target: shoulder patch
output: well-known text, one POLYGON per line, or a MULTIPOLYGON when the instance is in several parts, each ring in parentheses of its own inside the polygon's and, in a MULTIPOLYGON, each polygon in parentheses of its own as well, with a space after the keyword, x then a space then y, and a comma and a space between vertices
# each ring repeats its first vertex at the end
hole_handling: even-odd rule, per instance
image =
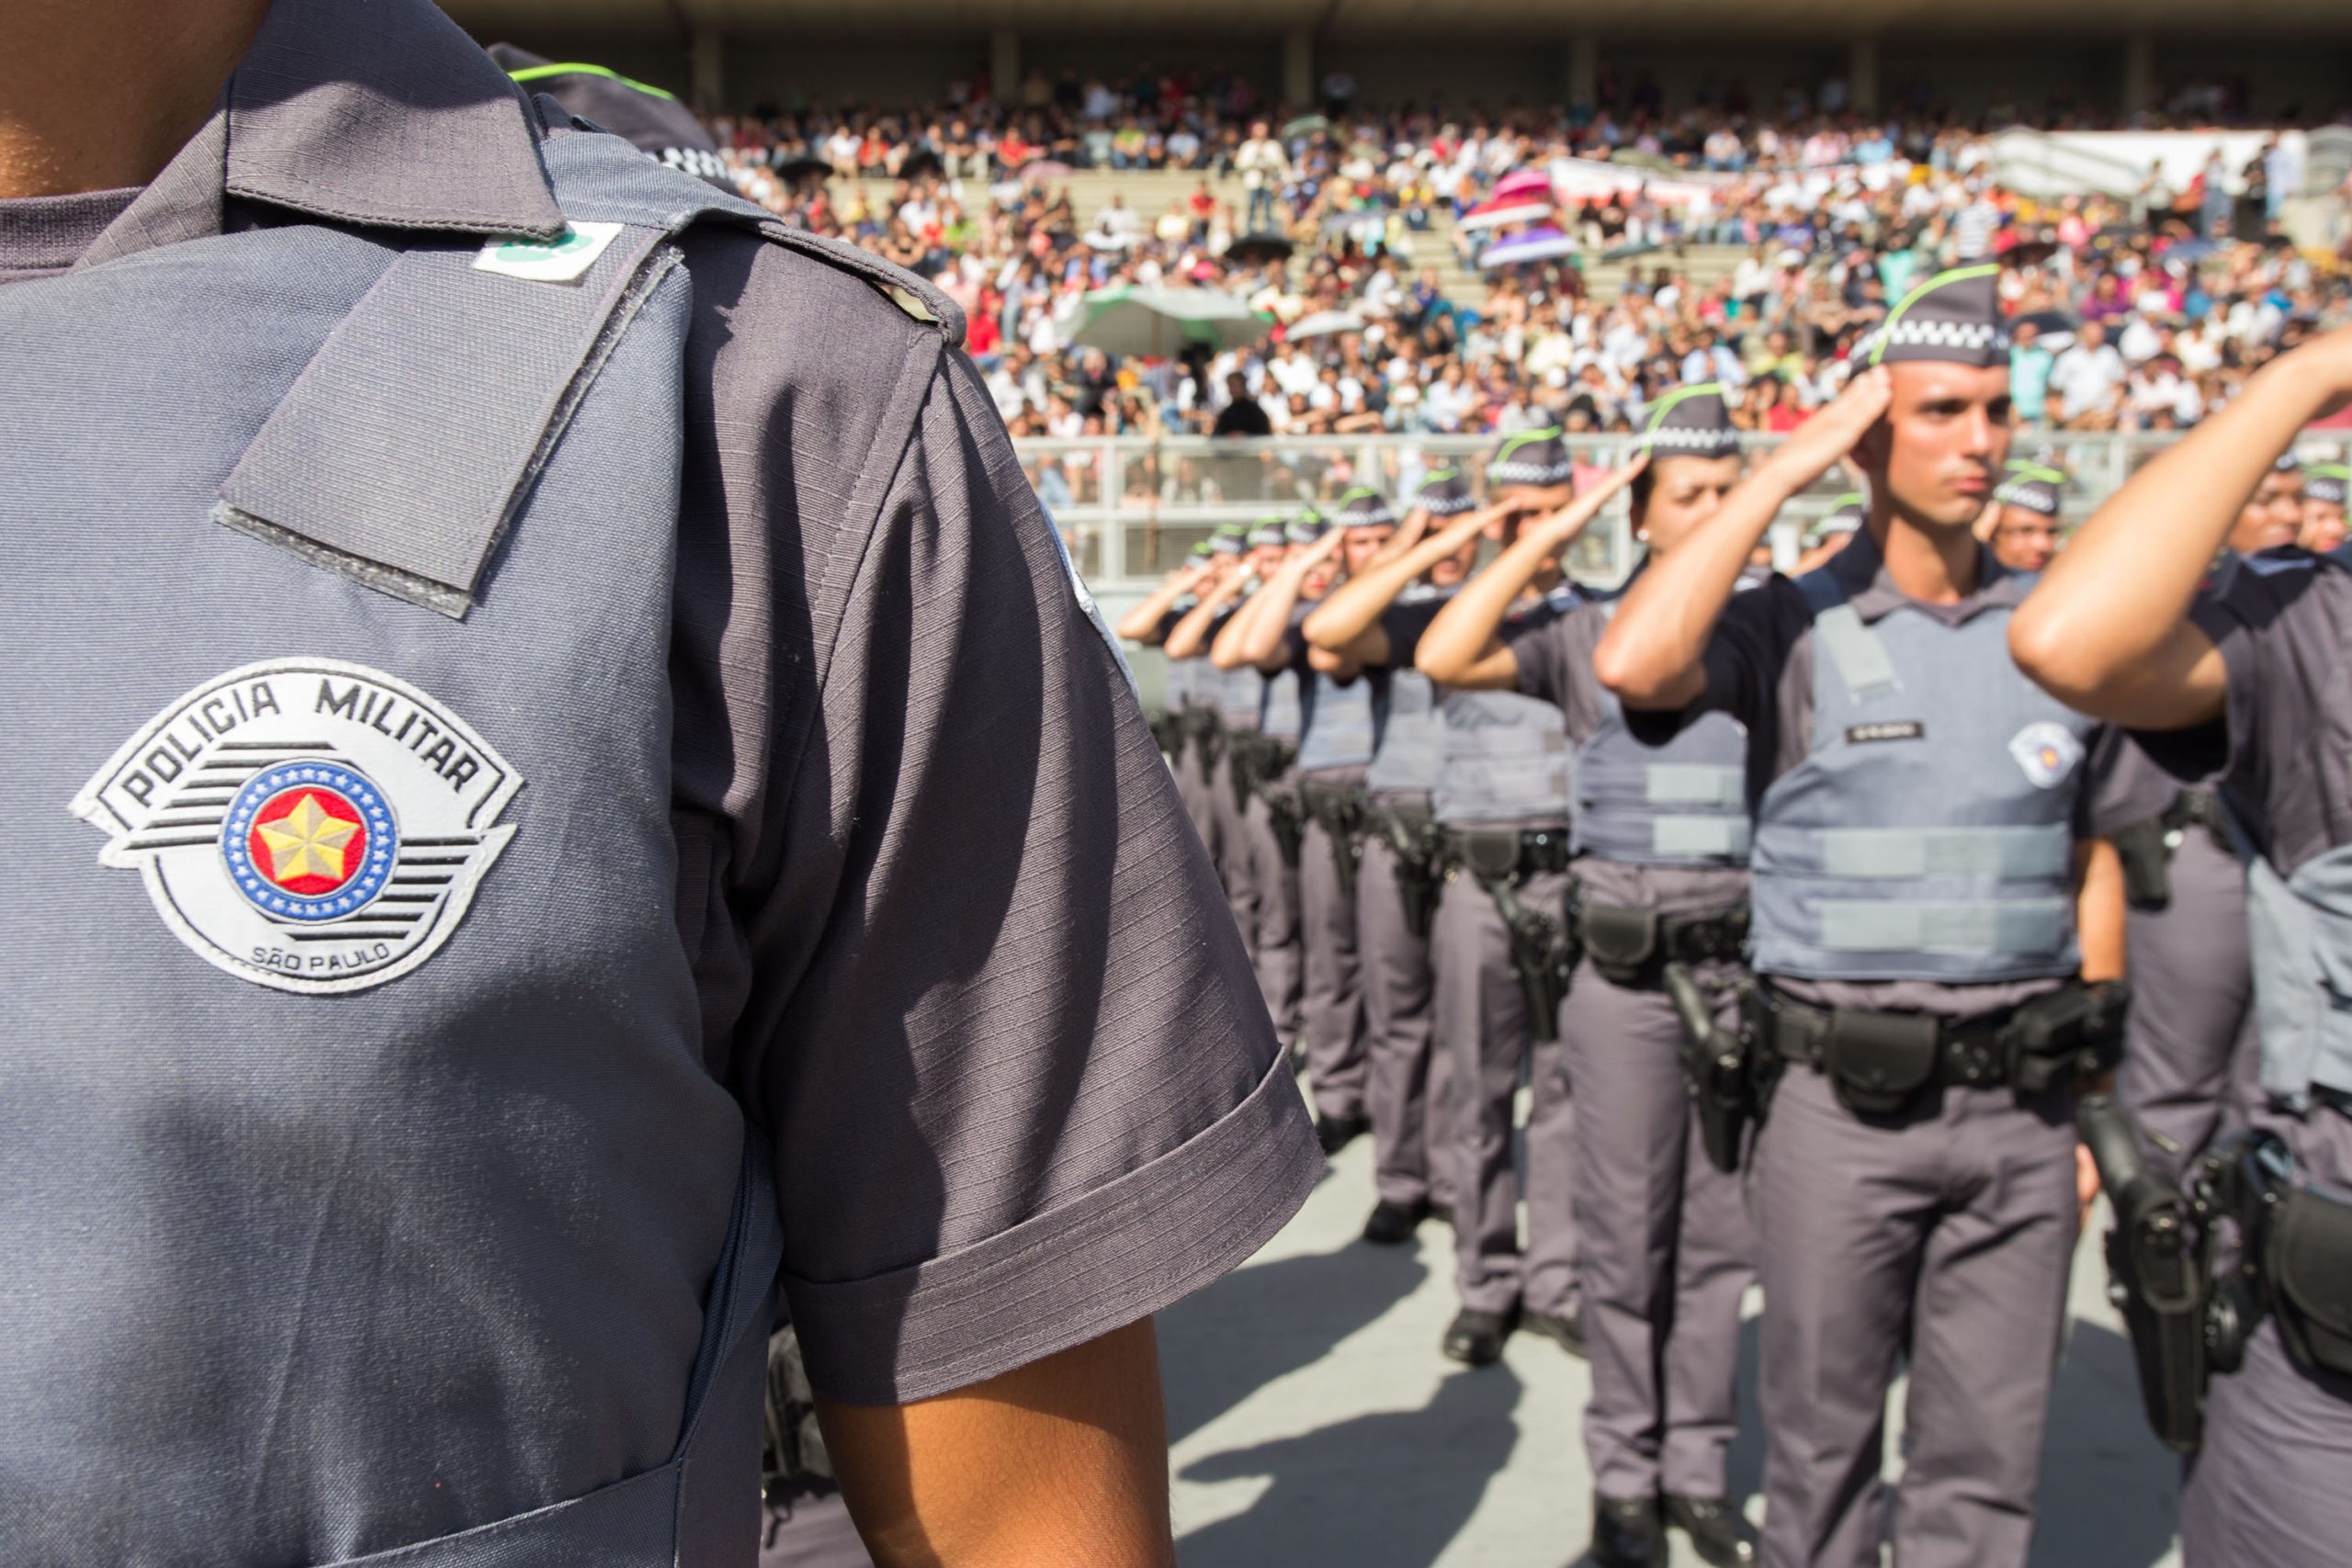
POLYGON ((852 243, 771 220, 759 226, 759 231, 766 238, 791 250, 861 277, 910 318, 939 328, 952 346, 962 346, 965 334, 965 316, 959 306, 936 286, 852 243))
POLYGON ((70 811, 107 835, 100 865, 140 872, 157 914, 189 950, 226 973, 277 990, 318 995, 369 989, 419 967, 448 941, 515 828, 498 819, 524 782, 481 736, 434 698, 389 674, 334 660, 292 658, 249 665, 211 679, 175 700, 124 743, 70 803, 70 811))

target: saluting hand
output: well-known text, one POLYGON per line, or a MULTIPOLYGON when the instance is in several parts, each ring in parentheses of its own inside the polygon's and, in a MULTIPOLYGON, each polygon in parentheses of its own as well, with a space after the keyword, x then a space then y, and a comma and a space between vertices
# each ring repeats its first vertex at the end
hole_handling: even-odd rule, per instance
POLYGON ((1625 489, 1648 467, 1652 453, 1645 448, 1623 466, 1609 473, 1602 480, 1556 511, 1534 523, 1527 531, 1542 534, 1555 545, 1563 545, 1577 537, 1611 498, 1625 489))
POLYGON ((1891 400, 1892 377, 1885 367, 1871 367, 1852 380, 1839 395, 1802 424, 1766 460, 1763 466, 1783 479, 1791 491, 1803 490, 1829 470, 1885 415, 1891 400))

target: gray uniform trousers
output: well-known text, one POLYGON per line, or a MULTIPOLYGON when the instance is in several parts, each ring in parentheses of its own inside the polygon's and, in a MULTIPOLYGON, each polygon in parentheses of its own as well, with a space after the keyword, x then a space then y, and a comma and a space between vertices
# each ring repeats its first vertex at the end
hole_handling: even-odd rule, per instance
POLYGON ((2201 827, 2190 827, 2170 859, 2171 899, 2163 910, 2131 909, 2128 919, 2129 973, 2134 993, 2117 1085, 2118 1098, 2144 1128, 2170 1138, 2182 1151, 2175 1156, 2150 1139, 2143 1145, 2149 1162, 2177 1179, 2185 1162, 2225 1130, 2243 1125, 2262 1099, 2243 869, 2201 827))
MULTIPOLYGON (((1253 795, 1240 822, 1250 867, 1248 878, 1255 896, 1250 922, 1243 926, 1262 994, 1279 1035, 1287 1043, 1297 1040, 1302 1027, 1303 979, 1299 872, 1283 860, 1269 808, 1261 795, 1253 795)), ((1268 787, 1295 792, 1297 779, 1294 771, 1268 787)))
POLYGON ((1260 895, 1250 839, 1242 810, 1234 798, 1229 744, 1211 773, 1208 804, 1220 852, 1217 863, 1235 922, 1254 961, 1260 895))
POLYGON ((1222 879, 1224 852, 1214 795, 1217 783, 1203 766, 1201 746, 1189 738, 1172 771, 1185 811, 1222 879))
MULTIPOLYGON (((1737 1425, 1736 1385, 1742 1294, 1753 1276, 1751 1236, 1738 1180, 1706 1161, 1679 1067, 1682 1026, 1662 989, 1622 987, 1602 977, 1588 961, 1578 964, 1563 1012, 1562 1032, 1577 1105, 1577 1134, 1571 1151, 1572 1186, 1592 1386, 1583 1420, 1588 1460, 1600 1495, 1614 1500, 1643 1499, 1659 1492, 1713 1499, 1727 1494, 1726 1456, 1737 1425)), ((1704 978, 1728 980, 1729 971, 1713 965, 1704 978)))
POLYGON ((1408 1207, 1425 1201, 1450 1209, 1454 1198, 1443 1151, 1453 1107, 1451 1057, 1431 1048, 1434 980, 1430 940, 1416 936, 1408 927, 1396 876, 1396 856, 1385 838, 1375 833, 1366 838, 1358 886, 1358 935, 1367 1033, 1366 1107, 1374 1139, 1375 1189, 1379 1199, 1408 1207))
MULTIPOLYGON (((2352 1379, 2297 1368, 2289 1357, 2275 1319, 2266 1318, 2254 1337, 2239 1371, 2212 1379, 2206 1404, 2204 1444, 2188 1463, 2182 1500, 2181 1527, 2184 1568, 2336 1568, 2352 1560, 2352 1379)), ((2294 1151, 2298 1171, 2340 1196, 2352 1191, 2352 1117, 2321 1107, 2301 1121, 2263 1113, 2256 1119, 2282 1134, 2294 1151)))
POLYGON ((1933 1090, 1902 1118, 1865 1122, 1839 1106, 1823 1075, 1797 1066, 1783 1074, 1751 1158, 1747 1183, 1765 1302, 1760 1356, 1761 1414, 1768 1440, 1761 1562, 1769 1568, 1878 1568, 1886 1393, 1900 1359, 1908 1359, 1907 1462, 1894 1503, 1894 1552, 1902 1568, 2022 1568, 2032 1535, 2034 1495, 2077 1224, 2072 1092, 2021 1100, 2007 1089, 1933 1090))
POLYGON ((1320 1114, 1353 1118, 1364 1115, 1368 1065, 1356 899, 1343 896, 1335 860, 1338 850, 1317 822, 1306 823, 1298 877, 1303 961, 1302 1032, 1314 1106, 1320 1114))
MULTIPOLYGON (((1519 981, 1510 967, 1506 928, 1493 899, 1474 875, 1456 870, 1444 883, 1432 935, 1435 1049, 1451 1058, 1454 1108, 1445 1160, 1451 1166, 1459 1299, 1469 1309, 1507 1314, 1516 1307, 1555 1314, 1571 1313, 1578 1303, 1576 1238, 1569 1161, 1575 1126, 1562 1046, 1534 1042, 1519 981), (1512 1100, 1522 1077, 1532 1088, 1532 1107, 1525 1133, 1523 1182, 1515 1177, 1512 1100), (1523 1186, 1527 1205, 1527 1241, 1521 1253, 1516 1204, 1523 1186)), ((1528 907, 1555 912, 1563 909, 1567 878, 1564 873, 1536 873, 1517 890, 1528 907)))

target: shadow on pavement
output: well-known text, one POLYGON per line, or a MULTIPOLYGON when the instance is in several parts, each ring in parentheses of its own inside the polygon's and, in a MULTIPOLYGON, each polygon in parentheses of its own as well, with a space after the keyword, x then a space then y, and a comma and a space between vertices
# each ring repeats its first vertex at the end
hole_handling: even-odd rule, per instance
POLYGON ((2179 1459, 2160 1445, 2144 1420, 2129 1338, 2100 1324, 2076 1319, 2059 1366, 2039 1484, 2039 1519, 2031 1562, 2045 1568, 2143 1568, 2163 1560, 2174 1545, 2179 1508, 2179 1459))
POLYGON ((1331 1253, 1288 1258, 1245 1267, 1164 1312, 1157 1320, 1171 1445, 1196 1430, 1263 1385, 1321 1359, 1340 1342, 1373 1323, 1422 1283, 1428 1272, 1410 1246, 1391 1248, 1352 1242, 1331 1253))
POLYGON ((1182 1472, 1187 1480, 1204 1483, 1258 1476, 1271 1476, 1272 1484, 1249 1511, 1190 1533, 1179 1544, 1179 1561, 1192 1568, 1295 1568, 1303 1564, 1346 1564, 1350 1568, 1426 1568, 1459 1534, 1519 1438, 1513 1414, 1523 1387, 1506 1364, 1447 1376, 1425 1408, 1362 1416, 1311 1432, 1203 1459, 1182 1472))

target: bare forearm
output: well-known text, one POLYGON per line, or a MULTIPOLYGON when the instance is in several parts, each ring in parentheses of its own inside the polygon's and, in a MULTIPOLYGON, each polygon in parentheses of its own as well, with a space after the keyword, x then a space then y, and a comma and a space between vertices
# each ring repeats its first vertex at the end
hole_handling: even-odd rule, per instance
POLYGON ((2078 943, 2081 977, 2091 981, 2122 978, 2126 972, 2126 907, 2123 874, 2120 856, 2111 841, 2092 839, 2076 846, 2078 943))
POLYGON ((1507 687, 1516 682, 1516 660, 1499 639, 1499 629, 1510 607, 1535 577, 1550 549, 1546 538, 1532 533, 1518 540, 1488 567, 1471 578, 1430 624, 1417 646, 1415 665, 1432 680, 1450 685, 1507 687))
POLYGON ((1717 514, 1668 555, 1654 560, 1625 597, 1597 648, 1594 663, 1596 676, 1632 709, 1671 710, 1688 705, 1704 693, 1703 656, 1714 627, 1734 593, 1742 571, 1779 511, 1804 483, 1768 463, 1728 496, 1717 514))
POLYGON ((2096 513, 2011 620, 2010 643, 2020 667, 2054 694, 2083 711, 2153 727, 2197 722, 2219 712, 2219 684, 2196 679, 2195 671, 2210 644, 2185 624, 2188 607, 2247 496, 2300 429, 2324 408, 2331 389, 2316 363, 2292 354, 2251 379, 2244 394, 2143 468, 2096 513))
POLYGON ((1180 620, 1162 645, 1164 653, 1172 660, 1198 657, 1203 651, 1208 629, 1217 613, 1235 597, 1232 592, 1222 590, 1204 599, 1180 620))
POLYGON ((1159 623, 1175 602, 1195 580, 1189 574, 1180 573, 1159 586, 1143 601, 1121 618, 1114 630, 1120 637, 1149 646, 1159 639, 1159 623))
POLYGON ((1249 606, 1249 619, 1238 638, 1238 653, 1241 662, 1264 668, 1282 649, 1306 573, 1297 563, 1287 564, 1277 573, 1249 606))
POLYGON ((1241 642, 1253 620, 1263 605, 1262 592, 1248 598, 1219 631, 1210 649, 1210 660, 1220 670, 1238 669, 1248 662, 1240 655, 1241 642))
POLYGON ((1421 574, 1463 547, 1476 536, 1487 513, 1471 515, 1395 559, 1374 563, 1361 576, 1341 586, 1310 615, 1303 629, 1309 643, 1336 651, 1349 649, 1421 574))
POLYGON ((1170 1568, 1174 1562, 1169 1517, 1165 1423, 1152 1328, 1148 1319, 956 1393, 900 1407, 854 1407, 818 1400, 820 1421, 849 1508, 877 1568, 1170 1568))

